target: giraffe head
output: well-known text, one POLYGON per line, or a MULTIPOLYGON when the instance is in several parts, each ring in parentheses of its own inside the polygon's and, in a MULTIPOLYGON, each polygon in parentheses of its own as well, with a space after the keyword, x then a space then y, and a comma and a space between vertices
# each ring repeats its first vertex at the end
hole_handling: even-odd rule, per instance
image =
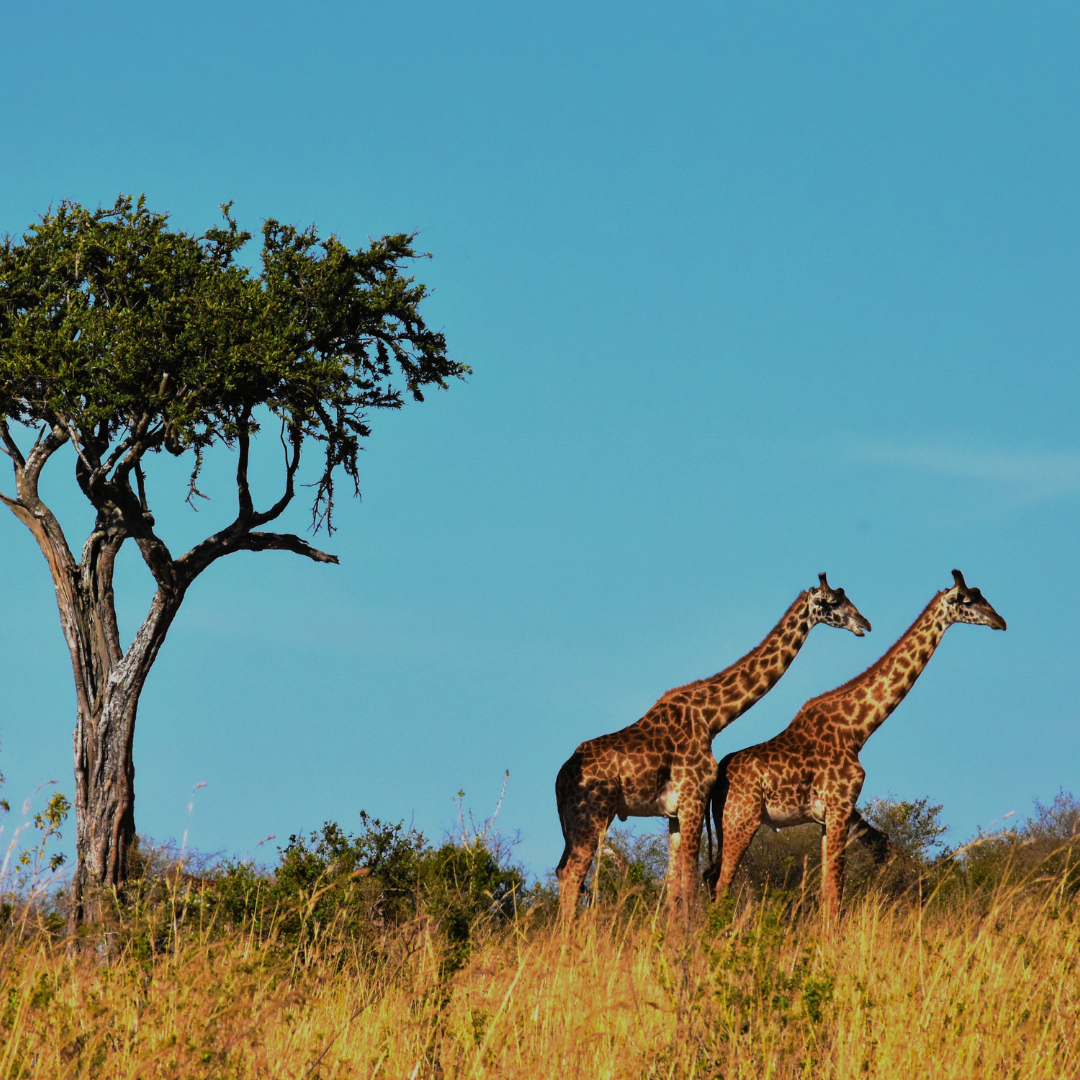
POLYGON ((989 626, 993 629, 1006 630, 1006 622, 985 599, 979 589, 968 587, 961 572, 955 568, 952 572, 955 585, 941 596, 947 623, 962 622, 989 626))
POLYGON ((871 625, 848 599, 843 589, 832 589, 826 579, 826 575, 823 571, 819 575, 820 587, 809 589, 810 624, 822 623, 851 631, 858 637, 871 630, 871 625))

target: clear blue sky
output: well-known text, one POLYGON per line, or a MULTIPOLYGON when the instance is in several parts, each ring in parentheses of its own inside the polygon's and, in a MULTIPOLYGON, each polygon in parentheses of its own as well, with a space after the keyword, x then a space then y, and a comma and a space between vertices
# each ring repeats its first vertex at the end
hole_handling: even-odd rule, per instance
MULTIPOLYGON (((143 696, 135 740, 138 830, 244 856, 262 839, 335 821, 355 829, 359 810, 409 820, 437 839, 452 822, 458 788, 479 816, 491 812, 506 768, 511 771, 500 826, 523 835, 518 857, 542 875, 562 851, 552 789, 557 768, 581 740, 631 723, 667 688, 726 666, 758 641, 823 568, 874 623, 866 639, 819 628, 777 689, 715 741, 716 756, 774 735, 806 699, 858 673, 889 647, 958 565, 1010 622, 1007 633, 954 627, 914 691, 864 750, 865 793, 943 802, 953 842, 1064 787, 1080 794, 1079 560, 1080 10, 1071 4, 219 3, 6 3, 0 13, 0 231, 18 232, 62 197, 94 205, 140 191, 180 227, 201 232, 227 199, 248 229, 271 216, 363 243, 369 235, 414 230, 435 259, 416 270, 435 290, 426 314, 474 376, 397 415, 378 415, 362 465, 363 501, 341 504, 333 568, 283 553, 233 556, 212 568, 192 589, 143 696)), ((0 518, 0 763, 13 804, 49 778, 70 795, 74 690, 46 567, 24 527, 0 518)), ((150 478, 157 520, 175 551, 232 516, 227 453, 198 515, 183 506, 176 471, 150 478)), ((120 580, 121 624, 130 635, 150 600, 149 577, 129 551, 120 580)), ((87 521, 66 466, 46 486, 79 545, 87 521)))

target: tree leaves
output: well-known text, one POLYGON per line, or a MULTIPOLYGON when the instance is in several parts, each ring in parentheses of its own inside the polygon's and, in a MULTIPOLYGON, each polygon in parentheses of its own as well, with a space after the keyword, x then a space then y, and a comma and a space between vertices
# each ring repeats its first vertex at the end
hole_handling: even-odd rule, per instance
POLYGON ((352 252, 335 237, 321 238, 314 226, 303 231, 270 219, 263 225, 261 271, 254 273, 237 260, 252 235, 239 229, 228 204, 222 207, 225 223, 197 236, 169 229, 168 215, 147 210, 144 199, 120 196, 111 208, 90 211, 71 201, 49 211, 20 239, 5 237, 0 245, 0 416, 22 423, 62 428, 81 453, 84 490, 98 506, 148 453, 191 454, 193 492, 206 449, 220 442, 232 446, 258 432, 257 411, 264 407, 281 422, 283 440, 297 452, 310 440, 320 444, 323 463, 312 506, 313 525, 331 527, 336 471, 343 469, 358 492, 357 457, 372 409, 400 407, 406 395, 423 401, 423 387, 466 375, 470 369, 447 358, 444 335, 428 330, 418 310, 427 290, 402 271, 403 263, 419 257, 408 235, 386 236, 352 252))

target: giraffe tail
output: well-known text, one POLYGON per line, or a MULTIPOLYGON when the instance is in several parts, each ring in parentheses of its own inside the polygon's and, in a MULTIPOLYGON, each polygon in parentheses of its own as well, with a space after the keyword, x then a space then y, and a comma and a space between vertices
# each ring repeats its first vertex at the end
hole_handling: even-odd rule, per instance
POLYGON ((717 851, 715 858, 703 876, 709 890, 710 897, 715 898, 722 860, 723 850, 723 813, 730 785, 727 773, 728 764, 736 754, 730 753, 719 762, 716 777, 710 794, 707 815, 711 814, 715 830, 717 851))
POLYGON ((557 809, 564 841, 568 841, 571 833, 569 811, 570 797, 571 791, 579 785, 581 769, 580 753, 575 752, 561 767, 557 775, 555 786, 557 809))

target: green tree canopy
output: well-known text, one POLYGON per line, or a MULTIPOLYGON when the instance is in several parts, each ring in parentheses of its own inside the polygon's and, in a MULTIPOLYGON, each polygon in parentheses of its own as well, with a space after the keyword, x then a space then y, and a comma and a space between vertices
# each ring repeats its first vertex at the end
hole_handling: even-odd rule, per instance
POLYGON ((5 236, 0 249, 0 414, 20 423, 60 428, 79 450, 79 483, 92 502, 117 495, 123 503, 131 474, 147 452, 193 453, 192 489, 197 481, 204 451, 217 442, 242 446, 258 429, 257 410, 264 405, 278 421, 291 454, 286 476, 292 481, 305 438, 321 443, 323 466, 313 506, 313 522, 331 526, 335 471, 341 466, 356 488, 359 442, 370 433, 365 414, 373 408, 400 408, 405 395, 423 401, 423 388, 466 373, 466 366, 447 360, 444 335, 427 329, 417 310, 427 290, 400 271, 402 261, 419 257, 408 235, 386 236, 353 253, 334 236, 322 240, 314 227, 302 231, 270 219, 264 224, 261 272, 253 273, 236 258, 252 235, 239 229, 226 204, 224 225, 197 236, 169 229, 168 214, 149 212, 143 201, 121 196, 112 208, 90 211, 67 201, 45 216, 20 240, 5 236), (402 385, 390 383, 397 366, 402 385))

